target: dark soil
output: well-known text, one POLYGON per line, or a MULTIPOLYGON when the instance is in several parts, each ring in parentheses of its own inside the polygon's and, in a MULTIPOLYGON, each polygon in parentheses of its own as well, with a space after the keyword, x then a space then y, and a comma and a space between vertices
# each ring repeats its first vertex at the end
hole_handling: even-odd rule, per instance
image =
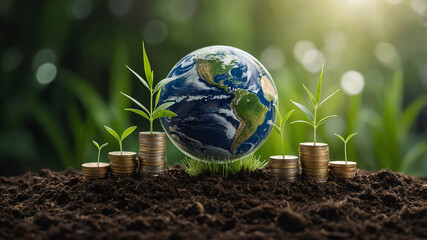
POLYGON ((111 178, 105 180, 85 181, 80 172, 69 170, 59 173, 44 169, 39 173, 30 173, 17 177, 0 177, 0 238, 5 239, 198 239, 378 239, 427 239, 427 181, 393 173, 387 170, 372 174, 364 173, 352 180, 330 180, 326 183, 317 183, 311 180, 302 179, 295 183, 288 183, 274 180, 264 169, 250 174, 242 174, 226 179, 216 176, 201 176, 193 178, 186 175, 182 169, 174 168, 168 173, 157 177, 111 178))

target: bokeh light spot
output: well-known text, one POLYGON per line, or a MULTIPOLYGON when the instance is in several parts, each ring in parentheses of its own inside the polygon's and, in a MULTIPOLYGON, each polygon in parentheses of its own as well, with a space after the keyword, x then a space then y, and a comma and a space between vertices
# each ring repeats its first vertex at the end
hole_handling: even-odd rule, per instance
POLYGON ((306 70, 309 72, 314 73, 319 72, 321 69, 323 64, 325 64, 325 58, 322 52, 316 49, 309 49, 304 55, 301 62, 306 70))
POLYGON ((261 56, 261 62, 270 70, 276 70, 280 68, 284 64, 285 58, 281 51, 277 48, 272 46, 270 46, 268 47, 262 51, 261 56))
POLYGON ((156 19, 150 21, 145 25, 143 33, 145 41, 150 44, 153 45, 157 45, 161 43, 166 39, 168 32, 167 26, 166 25, 163 21, 156 19))
POLYGON ((51 49, 47 48, 43 49, 42 49, 37 52, 33 59, 32 65, 35 72, 42 64, 49 62, 52 63, 54 63, 56 62, 56 56, 55 52, 51 49))
POLYGON ((299 40, 294 47, 293 52, 295 58, 300 62, 302 62, 302 60, 306 52, 312 49, 316 49, 315 45, 310 41, 306 40, 299 40))
POLYGON ((49 84, 51 82, 55 79, 57 73, 57 69, 55 65, 51 63, 44 63, 44 64, 40 66, 37 70, 36 75, 37 82, 43 85, 49 84))
POLYGON ((363 76, 360 72, 354 71, 349 71, 345 73, 344 73, 341 79, 340 84, 341 82, 341 87, 346 94, 351 95, 356 95, 360 93, 363 89, 365 84, 365 81, 363 76))
POLYGON ((382 43, 377 44, 374 50, 374 54, 379 62, 380 62, 389 67, 393 68, 397 68, 400 62, 400 58, 397 51, 393 45, 389 43, 385 42, 380 42, 382 43))
POLYGON ((75 0, 72 5, 72 9, 71 9, 74 16, 78 19, 83 19, 88 17, 92 11, 92 7, 93 8, 91 0, 75 0))
POLYGON ((427 17, 427 0, 412 0, 411 2, 411 6, 414 12, 416 12, 418 15, 427 17))

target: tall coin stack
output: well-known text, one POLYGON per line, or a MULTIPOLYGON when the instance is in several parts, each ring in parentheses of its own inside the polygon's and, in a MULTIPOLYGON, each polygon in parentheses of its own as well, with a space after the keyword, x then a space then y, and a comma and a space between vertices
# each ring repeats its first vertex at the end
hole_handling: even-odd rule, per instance
POLYGON ((316 145, 311 142, 308 143, 300 143, 299 147, 300 157, 302 169, 302 175, 306 177, 310 177, 320 182, 326 182, 328 177, 329 152, 328 144, 324 143, 316 143, 316 145))
POLYGON ((134 152, 129 152, 123 151, 122 154, 119 152, 110 152, 109 155, 111 170, 112 174, 118 176, 123 176, 127 175, 128 176, 133 174, 136 173, 138 164, 137 159, 137 154, 134 152))
POLYGON ((345 162, 346 161, 332 161, 331 163, 330 161, 329 167, 331 176, 335 178, 344 178, 349 179, 355 177, 356 175, 357 170, 356 169, 357 163, 355 162, 347 161, 347 165, 345 162))
POLYGON ((101 162, 100 161, 99 166, 97 162, 89 162, 91 163, 86 163, 82 164, 82 171, 85 179, 89 180, 102 178, 106 178, 108 174, 109 168, 109 164, 107 163, 101 162))
POLYGON ((142 174, 146 173, 151 174, 158 174, 167 171, 166 163, 167 137, 165 133, 161 132, 152 132, 154 133, 146 132, 139 132, 139 138, 140 146, 139 150, 140 168, 139 173, 142 174))
POLYGON ((283 179, 286 181, 291 182, 295 182, 298 176, 299 171, 298 166, 298 157, 296 156, 288 156, 288 155, 283 158, 283 155, 279 155, 275 156, 271 156, 269 162, 268 167, 269 165, 270 172, 274 177, 283 179))

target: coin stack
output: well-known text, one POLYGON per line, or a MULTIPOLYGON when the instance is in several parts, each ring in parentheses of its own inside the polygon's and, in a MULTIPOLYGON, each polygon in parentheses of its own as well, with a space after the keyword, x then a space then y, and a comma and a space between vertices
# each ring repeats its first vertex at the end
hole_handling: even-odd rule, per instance
POLYGON ((140 148, 139 149, 139 157, 141 165, 139 172, 141 174, 145 173, 154 174, 158 174, 167 171, 166 163, 167 163, 166 157, 167 143, 167 137, 165 133, 161 132, 140 132, 139 135, 140 148))
POLYGON ((320 182, 326 182, 328 175, 329 151, 328 144, 324 143, 316 143, 316 145, 311 142, 308 143, 300 143, 299 147, 301 164, 302 168, 302 175, 306 177, 310 177, 320 182))
POLYGON ((270 172, 274 177, 283 179, 286 181, 291 182, 295 182, 298 176, 299 171, 298 166, 298 157, 296 156, 292 156, 286 155, 285 158, 281 155, 276 155, 278 156, 271 156, 270 159, 268 166, 269 166, 270 172))
POLYGON ((138 164, 137 159, 137 154, 134 152, 130 152, 124 151, 122 152, 122 153, 119 151, 115 152, 110 152, 109 155, 110 162, 112 174, 118 176, 131 175, 135 173, 136 173, 138 164))
POLYGON ((356 173, 357 169, 356 171, 357 162, 347 161, 347 163, 344 161, 332 161, 331 163, 330 161, 329 167, 331 176, 335 178, 344 178, 349 179, 355 177, 356 173))
POLYGON ((108 174, 109 168, 109 164, 107 163, 101 162, 100 161, 99 166, 97 162, 89 162, 91 163, 86 163, 82 164, 82 171, 85 178, 85 179, 89 180, 102 178, 106 178, 108 174))

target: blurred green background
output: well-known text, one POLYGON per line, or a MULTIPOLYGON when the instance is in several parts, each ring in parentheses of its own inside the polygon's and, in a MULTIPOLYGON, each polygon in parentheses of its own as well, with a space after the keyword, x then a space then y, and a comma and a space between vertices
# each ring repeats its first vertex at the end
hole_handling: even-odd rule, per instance
MULTIPOLYGON (((125 68, 125 63, 142 74, 143 70, 141 40, 145 41, 156 82, 165 77, 169 71, 180 59, 193 50, 210 45, 229 45, 245 50, 260 60, 271 73, 278 89, 282 112, 292 109, 289 99, 310 103, 301 85, 305 84, 311 89, 315 88, 321 65, 325 64, 323 97, 340 87, 342 91, 321 110, 321 115, 336 114, 340 116, 320 128, 320 140, 330 144, 331 160, 343 159, 343 144, 333 133, 345 135, 355 131, 360 132, 349 144, 349 160, 358 161, 360 167, 369 170, 387 168, 413 175, 427 175, 427 0, 328 0, 322 1, 304 0, 294 1, 218 0, 214 1, 196 0, 165 0, 147 1, 125 0, 66 0, 25 1, 1 0, 0 5, 1 38, 0 42, 0 175, 15 175, 46 168, 60 170, 70 166, 78 169, 82 162, 96 160, 97 149, 92 145, 91 140, 110 143, 103 152, 102 159, 107 162, 107 151, 118 150, 118 145, 102 126, 108 125, 120 131, 135 123, 139 131, 149 129, 148 121, 122 110, 132 104, 118 92, 129 92, 144 103, 148 103, 147 92, 137 79, 125 68)), ((297 154, 299 142, 312 141, 312 133, 308 126, 295 124, 286 128, 286 148, 289 153, 297 154)), ((257 152, 263 158, 280 153, 279 137, 273 134, 257 152)), ((168 165, 180 161, 185 156, 170 144, 168 148, 168 165)), ((137 133, 124 141, 124 149, 138 151, 137 133)), ((304 118, 302 111, 297 111, 292 120, 304 118)), ((162 130, 158 120, 154 129, 162 130)))

